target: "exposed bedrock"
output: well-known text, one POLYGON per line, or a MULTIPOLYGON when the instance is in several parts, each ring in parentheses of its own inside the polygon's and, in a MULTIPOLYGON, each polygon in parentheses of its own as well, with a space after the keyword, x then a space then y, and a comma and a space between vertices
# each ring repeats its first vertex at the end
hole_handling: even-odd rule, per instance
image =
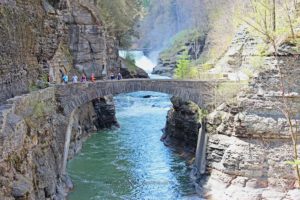
POLYGON ((47 81, 61 83, 61 72, 68 74, 70 79, 75 74, 81 77, 83 70, 89 78, 92 72, 98 79, 103 78, 107 76, 107 72, 112 72, 117 73, 122 65, 118 55, 118 42, 112 33, 108 33, 104 27, 104 25, 96 14, 98 11, 94 4, 94 1, 83 1, 75 0, 71 1, 63 0, 29 0, 25 1, 8 0, 4 1, 0 1, 0 32, 1 36, 0 41, 0 102, 4 102, 7 99, 38 89, 47 87, 47 81))
POLYGON ((180 98, 176 97, 171 97, 171 101, 174 107, 168 112, 166 125, 163 131, 164 133, 161 139, 165 145, 173 147, 178 150, 186 153, 194 155, 196 149, 199 130, 201 127, 201 118, 202 112, 198 105, 190 101, 184 101, 180 98))
MULTIPOLYGON (((68 190, 72 187, 72 183, 68 176, 62 174, 62 169, 65 141, 65 137, 70 117, 64 116, 56 106, 54 88, 49 88, 8 100, 8 103, 0 106, 0 185, 0 199, 6 200, 21 199, 27 200, 31 199, 42 200, 48 199, 61 200, 65 199, 68 190)), ((109 127, 117 124, 114 114, 115 114, 114 105, 111 96, 96 99, 92 102, 79 108, 75 113, 72 131, 72 138, 70 148, 70 158, 80 149, 83 141, 92 132, 104 127, 109 127)))
MULTIPOLYGON (((200 177, 198 191, 211 199, 241 199, 245 200, 260 199, 288 199, 295 200, 299 199, 300 193, 297 182, 296 174, 293 166, 286 163, 286 161, 294 160, 293 144, 289 130, 290 127, 284 114, 287 108, 296 115, 292 115, 292 119, 299 121, 299 105, 300 101, 299 94, 299 65, 300 63, 299 56, 294 54, 288 46, 288 44, 282 44, 279 49, 280 55, 277 61, 275 57, 270 56, 266 58, 264 67, 253 79, 249 84, 249 87, 239 94, 235 103, 221 105, 214 111, 207 116, 207 133, 209 138, 207 148, 207 175, 200 177), (283 84, 285 89, 286 105, 282 100, 282 85, 278 68, 280 66, 283 79, 283 84)), ((300 143, 298 140, 298 152, 300 143)))
POLYGON ((118 127, 119 125, 116 118, 115 113, 115 107, 113 99, 113 96, 106 96, 95 99, 90 103, 84 105, 77 109, 74 123, 72 133, 71 140, 68 157, 70 159, 72 158, 81 150, 83 142, 93 133, 100 130, 107 128, 118 127))
POLYGON ((146 71, 138 67, 133 63, 129 63, 126 59, 120 58, 121 62, 121 64, 120 73, 121 73, 123 78, 125 79, 136 78, 149 78, 149 76, 146 71))

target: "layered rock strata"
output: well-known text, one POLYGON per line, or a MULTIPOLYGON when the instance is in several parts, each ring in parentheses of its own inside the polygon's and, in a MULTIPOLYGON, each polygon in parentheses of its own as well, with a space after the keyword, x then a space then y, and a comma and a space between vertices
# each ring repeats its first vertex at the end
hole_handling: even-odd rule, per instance
POLYGON ((99 80, 109 75, 110 72, 118 73, 121 66, 121 62, 118 55, 118 42, 112 34, 107 32, 104 25, 98 15, 93 1, 41 0, 34 0, 24 1, 10 0, 0 2, 0 31, 1 35, 0 42, 1 46, 0 51, 0 102, 4 102, 7 99, 47 86, 46 82, 60 83, 62 74, 68 74, 70 78, 75 74, 80 77, 84 71, 89 78, 92 72, 99 80))
MULTIPOLYGON (((62 169, 65 141, 65 137, 69 121, 69 117, 64 115, 57 106, 54 89, 53 87, 11 99, 5 104, 0 106, 0 186, 0 199, 6 200, 21 199, 34 199, 43 200, 48 199, 61 200, 65 199, 67 192, 72 186, 70 179, 66 175, 62 173, 62 169)), ((104 127, 109 127, 117 124, 114 114, 115 114, 112 97, 104 97, 96 99, 91 103, 83 106, 76 111, 75 119, 72 125, 72 139, 70 149, 70 157, 80 150, 82 142, 91 132, 104 127)))
MULTIPOLYGON (((300 101, 299 92, 300 87, 298 78, 300 73, 299 69, 300 61, 299 57, 290 45, 283 43, 279 49, 280 54, 278 57, 268 56, 264 58, 265 60, 264 68, 256 75, 250 83, 248 89, 240 93, 237 98, 236 103, 229 104, 223 104, 207 116, 207 133, 209 138, 207 148, 207 175, 200 177, 198 191, 211 199, 271 199, 285 199, 294 200, 299 199, 300 192, 295 172, 294 167, 285 162, 294 159, 293 144, 291 137, 289 124, 284 113, 290 112, 292 120, 293 126, 299 122, 299 105, 300 101), (284 89, 284 97, 286 101, 283 101, 283 87, 284 89)), ((298 140, 298 152, 300 142, 298 140)))

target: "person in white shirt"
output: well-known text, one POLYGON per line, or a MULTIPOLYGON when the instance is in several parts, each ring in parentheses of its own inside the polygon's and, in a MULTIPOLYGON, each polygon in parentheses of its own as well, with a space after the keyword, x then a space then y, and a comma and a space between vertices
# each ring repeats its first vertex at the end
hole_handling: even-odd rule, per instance
POLYGON ((76 75, 75 74, 72 78, 72 82, 75 83, 79 82, 78 81, 78 76, 76 75))

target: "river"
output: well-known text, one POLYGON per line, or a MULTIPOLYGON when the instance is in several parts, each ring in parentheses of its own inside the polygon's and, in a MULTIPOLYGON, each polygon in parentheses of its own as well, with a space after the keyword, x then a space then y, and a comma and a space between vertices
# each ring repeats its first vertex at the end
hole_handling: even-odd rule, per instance
POLYGON ((95 134, 84 143, 81 153, 68 163, 68 172, 72 179, 75 186, 74 191, 70 193, 68 200, 116 200, 120 199, 133 200, 158 200, 197 199, 193 185, 190 180, 189 176, 190 170, 189 166, 184 159, 163 144, 160 140, 162 134, 161 130, 165 125, 167 113, 171 106, 170 96, 166 94, 151 92, 135 92, 137 93, 121 94, 113 98, 116 104, 117 118, 121 127, 110 130, 105 130, 95 134))

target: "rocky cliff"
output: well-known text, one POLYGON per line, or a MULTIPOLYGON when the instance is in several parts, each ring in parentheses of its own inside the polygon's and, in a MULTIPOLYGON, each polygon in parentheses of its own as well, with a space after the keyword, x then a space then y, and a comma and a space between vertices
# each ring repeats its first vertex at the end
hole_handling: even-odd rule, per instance
MULTIPOLYGON (((65 137, 69 121, 69 117, 64 115, 57 107, 58 103, 55 98, 54 88, 53 87, 10 99, 8 103, 0 106, 0 183, 1 187, 0 192, 0 199, 10 200, 11 199, 39 199, 37 200, 51 199, 60 200, 65 199, 66 193, 72 186, 70 179, 62 173, 62 169, 65 141, 65 137)), ((80 150, 82 143, 92 131, 98 130, 104 127, 109 127, 117 125, 112 97, 102 97, 87 105, 84 105, 75 112, 74 121, 72 125, 72 137, 69 154, 70 158, 80 150)))
POLYGON ((60 83, 61 79, 61 72, 71 76, 74 74, 81 75, 84 71, 88 77, 94 72, 97 78, 102 78, 107 76, 108 72, 113 72, 117 73, 121 65, 118 54, 118 43, 113 34, 108 32, 97 14, 98 11, 94 5, 94 1, 83 1, 77 0, 73 1, 69 4, 67 0, 32 0, 26 1, 9 0, 0 2, 0 29, 1 35, 0 42, 1 46, 0 51, 0 103, 12 97, 43 87, 47 81, 60 83))
POLYGON ((176 67, 180 58, 184 52, 187 52, 188 56, 191 61, 195 61, 200 58, 202 52, 205 45, 206 37, 206 35, 203 35, 199 33, 192 33, 195 31, 186 31, 188 32, 183 32, 178 34, 177 37, 175 36, 173 43, 169 48, 167 48, 159 54, 158 63, 155 67, 152 72, 152 74, 156 74, 164 76, 173 77, 174 77, 176 67), (195 36, 189 36, 193 34, 195 34, 195 36))
MULTIPOLYGON (((245 73, 244 69, 249 69, 251 74, 248 78, 253 76, 247 87, 237 95, 234 101, 220 105, 206 117, 206 131, 208 135, 208 142, 206 150, 206 173, 196 180, 198 193, 209 199, 241 199, 245 200, 260 199, 285 199, 294 200, 299 199, 300 191, 298 187, 295 171, 293 166, 285 162, 293 159, 293 144, 289 130, 289 125, 284 112, 286 108, 299 123, 299 105, 300 101, 299 94, 300 83, 298 78, 300 74, 299 67, 300 63, 299 54, 295 45, 283 40, 278 49, 279 54, 276 58, 267 48, 262 56, 258 48, 261 41, 249 35, 248 29, 242 28, 237 34, 230 47, 218 63, 218 70, 228 74, 235 80, 241 79, 241 73, 245 73), (284 86, 286 105, 282 99, 282 84, 284 86), (254 66, 256 60, 260 60, 258 64, 254 66)), ((168 112, 167 122, 162 140, 167 144, 181 147, 186 145, 194 150, 198 133, 199 113, 198 109, 193 109, 188 102, 182 102, 173 97, 173 108, 168 112)))
POLYGON ((106 97, 101 97, 93 100, 92 102, 82 106, 77 110, 77 115, 75 116, 75 120, 73 125, 72 136, 68 155, 69 159, 73 158, 81 149, 83 143, 93 132, 108 128, 117 127, 119 126, 115 114, 115 107, 113 99, 113 96, 104 96, 106 97))
MULTIPOLYGON (((294 167, 285 162, 289 160, 293 160, 293 145, 286 116, 283 114, 288 110, 292 114, 292 118, 298 121, 299 105, 299 90, 300 86, 298 81, 300 60, 295 47, 288 42, 282 42, 278 50, 280 55, 276 58, 271 54, 264 56, 259 72, 255 74, 247 89, 237 95, 236 102, 229 104, 223 104, 207 116, 207 132, 209 136, 207 148, 207 176, 203 176, 198 189, 211 199, 291 199, 295 200, 299 198, 300 192, 297 185, 294 167), (283 87, 285 92, 286 103, 283 102, 282 95, 283 87)), ((257 54, 244 54, 248 49, 255 48, 256 44, 253 40, 246 40, 250 42, 243 43, 244 46, 237 45, 235 49, 244 49, 241 54, 228 54, 224 56, 230 59, 229 65, 234 63, 240 68, 249 66, 249 60, 257 57, 257 54)))

